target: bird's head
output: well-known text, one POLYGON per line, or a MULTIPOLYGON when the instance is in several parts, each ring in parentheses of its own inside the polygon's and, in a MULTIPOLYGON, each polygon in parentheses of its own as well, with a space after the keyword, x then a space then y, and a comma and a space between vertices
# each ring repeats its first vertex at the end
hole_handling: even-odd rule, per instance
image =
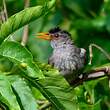
POLYGON ((61 29, 58 27, 56 28, 52 28, 54 29, 49 30, 49 32, 45 33, 37 33, 39 34, 38 38, 45 39, 45 40, 49 40, 51 43, 52 48, 56 48, 58 46, 64 45, 65 44, 72 43, 72 42, 70 38, 71 34, 66 31, 61 29))

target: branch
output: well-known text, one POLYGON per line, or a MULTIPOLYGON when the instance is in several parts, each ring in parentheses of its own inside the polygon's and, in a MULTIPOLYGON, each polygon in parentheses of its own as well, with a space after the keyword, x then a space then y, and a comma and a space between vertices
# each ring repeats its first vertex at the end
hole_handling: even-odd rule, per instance
MULTIPOLYGON (((21 45, 25 46, 27 42, 28 38, 29 28, 27 24, 24 28, 23 34, 22 38, 21 45)), ((25 4, 24 8, 30 7, 29 6, 29 4, 30 0, 25 0, 25 4)))
MULTIPOLYGON (((75 86, 75 87, 81 84, 85 81, 88 81, 97 79, 103 77, 108 76, 109 80, 109 88, 110 86, 110 67, 106 67, 102 68, 99 68, 101 69, 91 71, 87 73, 84 73, 80 75, 75 79, 70 82, 70 85, 75 86)), ((110 57, 108 53, 103 49, 99 46, 95 44, 90 44, 89 49, 90 54, 90 58, 89 65, 91 65, 93 56, 92 48, 94 47, 98 49, 106 56, 109 61, 110 59, 110 57)))
POLYGON ((80 75, 74 80, 73 79, 70 83, 70 85, 75 87, 82 84, 83 82, 97 79, 103 77, 108 76, 109 79, 110 77, 110 68, 109 67, 105 68, 107 67, 99 69, 98 70, 94 70, 88 73, 84 73, 80 75))

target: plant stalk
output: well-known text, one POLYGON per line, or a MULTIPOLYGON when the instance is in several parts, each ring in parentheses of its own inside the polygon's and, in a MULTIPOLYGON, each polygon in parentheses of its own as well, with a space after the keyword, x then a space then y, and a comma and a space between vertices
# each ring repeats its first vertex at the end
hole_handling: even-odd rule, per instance
MULTIPOLYGON (((27 25, 23 27, 25 28, 24 29, 22 38, 21 45, 25 46, 28 40, 29 28, 29 26, 27 25)), ((30 1, 31 0, 25 0, 25 4, 24 8, 25 8, 29 7, 30 1)))

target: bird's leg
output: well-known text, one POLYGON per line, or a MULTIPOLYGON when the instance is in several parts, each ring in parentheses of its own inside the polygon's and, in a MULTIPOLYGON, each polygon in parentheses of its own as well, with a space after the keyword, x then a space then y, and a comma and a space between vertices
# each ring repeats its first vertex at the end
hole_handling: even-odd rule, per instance
POLYGON ((110 60, 110 56, 104 49, 99 46, 95 44, 90 44, 89 47, 89 52, 90 60, 88 64, 91 65, 93 56, 93 51, 92 53, 93 47, 94 47, 101 51, 106 57, 109 61, 110 60))

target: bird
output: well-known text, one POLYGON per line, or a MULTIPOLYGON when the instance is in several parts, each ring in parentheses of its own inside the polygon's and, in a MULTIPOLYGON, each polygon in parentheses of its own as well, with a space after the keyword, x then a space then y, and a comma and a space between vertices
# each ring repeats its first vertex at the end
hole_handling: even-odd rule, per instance
POLYGON ((38 33, 38 38, 44 39, 50 41, 50 44, 53 49, 53 51, 49 59, 48 63, 55 68, 57 68, 62 76, 65 77, 65 78, 70 84, 72 81, 72 80, 78 77, 79 77, 79 73, 78 73, 83 67, 84 69, 84 67, 86 60, 86 50, 83 48, 78 48, 75 44, 71 37, 71 34, 69 32, 59 28, 60 27, 57 27, 50 29, 48 32, 38 33))

